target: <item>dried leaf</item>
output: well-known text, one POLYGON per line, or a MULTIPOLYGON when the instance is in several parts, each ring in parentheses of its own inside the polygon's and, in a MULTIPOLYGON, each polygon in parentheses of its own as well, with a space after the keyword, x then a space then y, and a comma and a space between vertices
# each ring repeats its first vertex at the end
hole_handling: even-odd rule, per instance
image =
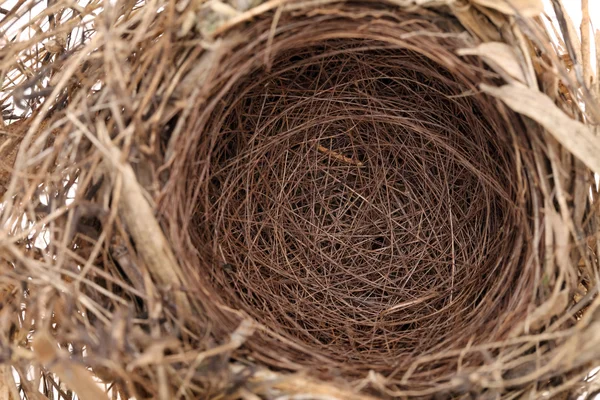
POLYGON ((497 10, 508 15, 513 15, 518 14, 525 17, 534 17, 539 15, 543 12, 544 8, 543 4, 541 0, 471 0, 476 4, 497 10))
POLYGON ((463 26, 475 36, 485 42, 502 40, 501 38, 495 25, 494 25, 481 13, 475 8, 468 6, 467 7, 456 4, 451 5, 453 12, 463 26))
POLYGON ((581 43, 579 39, 575 25, 572 20, 564 5, 561 1, 554 0, 553 3, 555 13, 559 24, 566 48, 574 64, 577 65, 581 62, 582 57, 581 50, 581 43))
POLYGON ((508 105, 511 109, 536 121, 542 126, 563 146, 592 170, 600 175, 600 138, 596 137, 589 127, 578 121, 572 119, 556 106, 547 95, 517 83, 513 83, 500 87, 495 87, 487 85, 481 85, 482 90, 498 98, 508 105))
POLYGON ((91 373, 85 367, 70 361, 67 353, 59 349, 58 345, 55 340, 46 332, 40 332, 33 338, 33 350, 39 362, 43 364, 60 378, 68 388, 74 391, 81 400, 103 400, 108 398, 105 392, 101 389, 93 378, 91 373))
POLYGON ((474 48, 468 48, 460 49, 456 52, 460 55, 476 55, 482 58, 487 64, 499 73, 504 73, 517 80, 524 83, 527 81, 520 63, 512 47, 504 43, 496 42, 485 42, 474 48))
POLYGON ((475 6, 476 9, 483 14, 496 26, 500 29, 506 25, 506 15, 494 9, 482 6, 476 5, 475 6))

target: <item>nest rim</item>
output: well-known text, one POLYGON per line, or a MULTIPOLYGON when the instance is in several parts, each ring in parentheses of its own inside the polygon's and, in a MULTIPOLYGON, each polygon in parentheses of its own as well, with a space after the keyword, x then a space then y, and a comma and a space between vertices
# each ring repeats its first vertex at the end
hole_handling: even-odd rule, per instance
MULTIPOLYGON (((501 252, 500 259, 509 254, 510 265, 498 275, 497 282, 491 284, 491 291, 501 292, 506 289, 506 279, 516 273, 522 279, 516 281, 514 292, 501 298, 505 308, 501 317, 488 317, 487 326, 490 336, 474 339, 474 335, 464 335, 460 328, 451 340, 426 347, 418 352, 405 351, 399 355, 384 355, 379 361, 360 363, 360 356, 355 353, 344 360, 329 352, 320 353, 317 349, 279 329, 255 314, 256 304, 249 305, 240 300, 222 283, 230 278, 228 270, 231 263, 225 260, 217 260, 223 256, 222 248, 214 250, 223 243, 215 243, 211 252, 193 245, 186 250, 190 266, 201 264, 200 271, 209 270, 208 276, 198 277, 198 284, 207 297, 201 301, 219 304, 208 312, 219 326, 226 326, 225 330, 235 329, 240 320, 240 315, 250 316, 261 327, 259 332, 247 340, 247 355, 276 368, 296 370, 308 367, 316 368, 321 377, 341 375, 350 378, 364 377, 370 369, 380 373, 392 381, 407 380, 407 372, 416 386, 429 385, 433 376, 436 381, 448 380, 455 372, 458 367, 460 349, 467 345, 493 342, 507 337, 514 321, 524 319, 533 297, 534 268, 531 263, 522 271, 514 272, 517 265, 525 259, 533 260, 532 252, 542 252, 531 247, 532 217, 526 209, 531 206, 531 199, 526 197, 533 184, 521 178, 518 170, 509 170, 513 178, 522 179, 507 204, 519 213, 521 222, 516 234, 511 226, 504 231, 514 247, 501 252), (423 369, 420 359, 439 357, 438 361, 423 369), (505 321, 503 327, 493 326, 500 320, 505 321), (448 342, 457 346, 448 348, 448 342)), ((208 165, 213 161, 198 160, 198 154, 211 154, 211 158, 217 158, 214 143, 218 134, 213 132, 209 120, 215 118, 222 122, 228 112, 218 104, 239 86, 242 94, 237 98, 245 96, 243 81, 257 71, 259 76, 250 78, 250 84, 260 81, 260 74, 267 74, 278 66, 277 57, 287 50, 312 47, 336 39, 353 43, 376 43, 394 47, 396 51, 407 51, 415 57, 421 57, 439 65, 451 74, 458 73, 463 85, 463 90, 477 90, 476 85, 483 81, 491 82, 500 79, 476 58, 462 58, 455 55, 456 50, 467 45, 458 30, 456 36, 449 34, 455 27, 444 22, 440 28, 435 19, 411 23, 414 13, 382 20, 376 17, 370 22, 341 18, 333 20, 339 25, 323 23, 320 18, 328 18, 325 12, 303 20, 306 25, 319 24, 320 28, 298 28, 303 22, 293 22, 288 25, 280 20, 281 31, 274 32, 268 21, 253 23, 253 32, 241 36, 258 39, 247 42, 243 40, 224 53, 233 54, 231 63, 224 57, 220 68, 225 71, 223 79, 218 72, 214 72, 212 89, 208 90, 206 109, 194 122, 194 126, 181 139, 181 149, 193 163, 182 157, 175 167, 191 177, 195 174, 205 177, 197 181, 188 178, 189 186, 177 189, 171 186, 163 204, 173 204, 174 196, 180 196, 190 203, 190 198, 200 193, 200 186, 206 192, 211 191, 202 185, 211 179, 208 165), (429 31, 446 30, 444 40, 434 36, 422 38, 406 34, 418 28, 429 31), (205 135, 212 144, 194 143, 206 131, 205 135), (190 165, 201 166, 201 172, 193 172, 190 165), (239 55, 246 52, 247 60, 239 55)), ((534 129, 528 133, 517 115, 506 109, 502 103, 488 96, 481 96, 476 100, 488 107, 486 117, 490 118, 490 112, 497 112, 492 123, 496 129, 503 124, 504 148, 514 165, 514 137, 540 134, 534 129)), ((209 205, 200 211, 185 210, 185 216, 178 215, 177 221, 184 221, 184 230, 193 231, 195 225, 206 223, 200 216, 209 209, 209 205)), ((215 226, 210 226, 201 234, 193 233, 178 242, 193 243, 211 241, 209 232, 215 230, 215 226)), ((498 175, 496 170, 480 179, 488 184, 498 175)), ((494 182, 490 186, 502 187, 506 185, 501 175, 500 183, 494 182)), ((483 361, 479 355, 473 357, 475 363, 483 361)), ((420 60, 415 64, 421 67, 427 64, 420 60)), ((518 145, 527 148, 526 140, 518 145)), ((247 164, 243 170, 251 169, 247 164)), ((238 286, 236 290, 244 290, 238 286)))

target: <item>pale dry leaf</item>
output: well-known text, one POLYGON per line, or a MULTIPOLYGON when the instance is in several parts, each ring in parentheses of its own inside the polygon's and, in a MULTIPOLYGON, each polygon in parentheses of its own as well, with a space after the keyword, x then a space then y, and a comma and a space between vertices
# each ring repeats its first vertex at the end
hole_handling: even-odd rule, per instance
POLYGON ((571 58, 575 57, 574 63, 578 64, 582 61, 581 44, 577 30, 573 21, 571 18, 569 13, 561 1, 553 2, 555 11, 562 33, 563 38, 566 46, 569 51, 569 55, 571 58), (574 55, 570 53, 574 51, 574 55), (564 25, 560 23, 563 21, 564 25))
POLYGON ((600 138, 596 137, 589 127, 578 121, 572 119, 556 106, 547 95, 517 83, 513 83, 500 87, 495 87, 482 84, 481 89, 506 103, 511 109, 532 119, 542 126, 563 146, 586 165, 595 173, 600 174, 600 138))
POLYGON ((523 83, 527 82, 520 63, 512 47, 504 43, 498 42, 485 42, 473 48, 465 48, 457 50, 457 54, 462 55, 475 55, 480 57, 492 68, 498 72, 507 74, 511 77, 523 83))
POLYGON ((493 9, 509 15, 513 15, 518 14, 525 17, 534 17, 539 15, 545 10, 541 0, 472 0, 473 3, 493 9))
POLYGON ((44 365, 53 373, 57 375, 67 387, 75 392, 81 400, 103 400, 108 398, 106 394, 96 383, 91 373, 84 366, 71 361, 65 351, 60 349, 55 339, 46 332, 43 331, 36 334, 33 339, 33 350, 39 362, 44 365))
POLYGON ((475 5, 475 7, 478 11, 484 15, 496 26, 501 29, 506 25, 506 15, 496 10, 491 8, 478 5, 475 5))
POLYGON ((452 11, 461 24, 471 33, 482 41, 484 42, 497 41, 501 40, 501 38, 497 28, 486 16, 473 7, 456 4, 451 4, 452 11))

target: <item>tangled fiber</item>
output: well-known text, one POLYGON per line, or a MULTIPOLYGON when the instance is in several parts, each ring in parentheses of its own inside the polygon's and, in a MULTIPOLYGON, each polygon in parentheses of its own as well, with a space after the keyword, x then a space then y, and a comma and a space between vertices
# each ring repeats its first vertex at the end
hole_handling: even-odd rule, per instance
MULTIPOLYGON (((64 386, 86 399, 106 398, 106 392, 129 398, 331 398, 412 397, 509 399, 591 395, 599 384, 588 375, 600 360, 598 306, 598 190, 594 173, 600 173, 598 136, 600 86, 584 53, 589 37, 577 45, 559 0, 553 4, 563 36, 552 43, 541 18, 539 2, 439 1, 280 1, 227 3, 215 0, 206 2, 91 3, 76 7, 60 1, 38 18, 49 18, 37 37, 21 39, 1 51, 3 61, 21 57, 23 64, 3 63, 3 114, 18 121, 6 125, 0 149, 11 163, 9 180, 0 174, 4 195, 1 211, 0 251, 3 261, 2 353, 19 378, 17 386, 6 368, 0 370, 0 380, 17 389, 12 396, 30 396, 44 381, 44 394, 70 397, 64 386), (109 385, 98 390, 94 378, 109 385)), ((20 2, 5 15, 24 16, 20 2)), ((0 29, 10 30, 11 18, 0 29)))
MULTIPOLYGON (((450 51, 461 43, 460 38, 431 39, 402 43, 403 34, 421 30, 436 32, 435 25, 423 18, 414 23, 345 21, 335 16, 318 21, 280 22, 294 26, 268 48, 264 40, 270 25, 252 27, 264 31, 247 35, 258 38, 222 68, 231 79, 217 77, 214 81, 231 87, 213 97, 220 104, 207 111, 207 123, 190 134, 192 160, 185 160, 188 192, 183 196, 196 204, 189 228, 191 239, 210 263, 201 267, 223 302, 245 311, 268 328, 301 346, 307 355, 288 355, 296 363, 337 364, 355 374, 371 370, 397 374, 423 354, 503 337, 530 300, 535 266, 531 254, 540 250, 532 243, 531 191, 518 173, 511 134, 526 137, 522 124, 512 113, 500 114, 498 101, 487 96, 462 96, 467 90, 475 90, 474 79, 487 73, 481 64, 466 64, 450 51), (238 61, 258 60, 238 73, 238 61), (415 50, 419 44, 434 56, 433 60, 415 50), (266 51, 271 51, 268 69, 262 65, 266 51)), ((290 350, 280 344, 274 359, 290 350)), ((275 345, 260 344, 271 354, 275 345)))

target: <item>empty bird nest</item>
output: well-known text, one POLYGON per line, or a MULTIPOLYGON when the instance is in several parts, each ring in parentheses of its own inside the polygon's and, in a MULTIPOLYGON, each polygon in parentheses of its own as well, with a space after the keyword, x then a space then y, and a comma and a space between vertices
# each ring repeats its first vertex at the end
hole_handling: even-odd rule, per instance
MULTIPOLYGON (((589 373, 600 361, 598 306, 598 187, 594 178, 600 170, 598 79, 591 69, 589 32, 579 40, 560 2, 553 5, 561 34, 550 35, 538 1, 328 1, 208 2, 94 2, 76 5, 60 1, 32 18, 3 49, 3 116, 6 120, 0 148, 5 156, 0 251, 3 260, 2 331, 3 376, 15 396, 30 396, 33 391, 66 398, 72 390, 83 399, 118 395, 129 398, 309 398, 434 397, 532 398, 589 394, 599 385, 589 373), (39 28, 33 38, 19 35, 34 25, 39 28)), ((9 32, 22 18, 26 5, 19 3, 7 11, 0 28, 9 32)))

